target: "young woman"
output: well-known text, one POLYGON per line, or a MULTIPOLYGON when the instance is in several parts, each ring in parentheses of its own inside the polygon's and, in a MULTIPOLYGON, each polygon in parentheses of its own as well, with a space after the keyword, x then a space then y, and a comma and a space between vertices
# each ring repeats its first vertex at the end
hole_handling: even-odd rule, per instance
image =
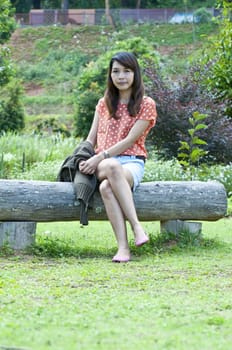
POLYGON ((104 97, 100 99, 97 105, 93 122, 87 139, 96 149, 96 154, 86 161, 82 161, 79 166, 79 170, 85 174, 92 174, 96 172, 97 177, 100 182, 99 190, 105 206, 106 212, 115 234, 118 246, 118 251, 111 261, 116 262, 128 262, 130 259, 130 253, 127 235, 126 220, 128 220, 134 233, 135 241, 136 246, 141 246, 149 241, 149 239, 139 221, 136 213, 132 191, 134 191, 141 181, 144 173, 144 166, 147 155, 145 147, 145 140, 149 131, 155 124, 157 115, 155 102, 151 98, 144 96, 144 88, 139 65, 137 59, 132 53, 126 52, 120 52, 112 57, 109 66, 107 82, 107 87, 104 97))

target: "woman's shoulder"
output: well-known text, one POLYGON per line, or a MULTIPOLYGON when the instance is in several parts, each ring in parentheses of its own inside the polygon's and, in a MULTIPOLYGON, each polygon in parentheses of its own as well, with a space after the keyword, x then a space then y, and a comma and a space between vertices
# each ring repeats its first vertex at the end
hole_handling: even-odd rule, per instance
POLYGON ((104 110, 106 107, 106 105, 104 97, 103 97, 99 99, 97 104, 96 107, 97 110, 104 110))
POLYGON ((150 97, 148 96, 144 96, 142 102, 143 105, 155 105, 155 101, 150 97))
POLYGON ((100 117, 107 117, 108 119, 109 115, 109 114, 105 99, 104 97, 103 97, 99 99, 96 107, 96 111, 100 117))
POLYGON ((156 119, 157 115, 156 105, 154 100, 150 97, 145 95, 142 101, 140 111, 138 115, 138 117, 139 119, 154 120, 156 119))
POLYGON ((104 97, 102 97, 98 100, 97 107, 98 105, 101 106, 105 105, 105 101, 104 97))

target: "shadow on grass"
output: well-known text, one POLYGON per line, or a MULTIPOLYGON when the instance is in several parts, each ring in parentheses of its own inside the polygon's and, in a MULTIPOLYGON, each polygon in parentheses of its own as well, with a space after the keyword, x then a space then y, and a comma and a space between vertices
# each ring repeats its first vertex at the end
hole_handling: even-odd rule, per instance
MULTIPOLYGON (((231 251, 231 246, 227 243, 215 238, 211 239, 203 238, 202 234, 191 234, 187 232, 184 232, 178 235, 170 233, 165 233, 154 235, 149 235, 149 243, 138 249, 132 240, 129 243, 131 252, 133 255, 138 257, 142 255, 159 255, 164 253, 175 254, 195 252, 203 250, 206 251, 231 251)), ((20 252, 22 254, 40 257, 59 258, 67 257, 84 258, 111 258, 115 253, 115 247, 111 248, 107 248, 103 246, 98 247, 90 246, 81 246, 81 242, 74 242, 72 239, 46 236, 40 236, 35 244, 20 252)), ((15 251, 6 244, 0 250, 0 256, 8 256, 15 255, 15 251)))

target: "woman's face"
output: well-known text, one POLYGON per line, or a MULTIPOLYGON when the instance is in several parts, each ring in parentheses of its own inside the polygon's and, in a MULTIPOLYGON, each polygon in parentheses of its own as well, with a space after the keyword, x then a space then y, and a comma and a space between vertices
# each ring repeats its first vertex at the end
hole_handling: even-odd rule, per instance
POLYGON ((111 75, 111 76, 113 83, 118 90, 124 92, 131 89, 131 87, 134 81, 134 72, 130 69, 125 67, 118 62, 116 61, 114 61, 112 66, 111 75))

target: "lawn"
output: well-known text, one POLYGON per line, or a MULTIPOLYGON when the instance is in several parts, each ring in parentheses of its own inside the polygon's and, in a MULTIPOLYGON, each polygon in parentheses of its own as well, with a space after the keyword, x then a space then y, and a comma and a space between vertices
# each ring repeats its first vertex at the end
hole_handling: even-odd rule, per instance
POLYGON ((168 244, 157 245, 154 237, 158 236, 158 223, 143 223, 151 238, 151 242, 148 246, 139 249, 134 247, 131 231, 129 237, 134 260, 127 264, 112 264, 111 259, 116 248, 110 225, 106 222, 90 222, 89 227, 81 228, 78 223, 61 223, 37 224, 37 242, 33 253, 0 256, 0 298, 1 302, 0 349, 23 349, 44 350, 51 349, 62 350, 87 349, 122 350, 135 349, 176 350, 189 349, 230 350, 232 341, 232 250, 231 219, 224 219, 217 222, 203 223, 203 241, 198 245, 182 245, 168 244))
MULTIPOLYGON (((131 231, 129 231, 132 261, 127 264, 113 264, 111 260, 116 250, 115 240, 108 222, 90 222, 89 226, 82 228, 77 222, 42 223, 37 225, 36 245, 25 252, 13 252, 6 245, 0 249, 0 350, 174 350, 231 350, 232 336, 232 219, 225 218, 216 222, 203 222, 203 238, 185 235, 178 243, 173 238, 160 236, 158 222, 143 223, 150 236, 150 243, 142 248, 135 248, 131 231)), ((163 64, 179 73, 187 56, 192 56, 214 28, 182 26, 165 27, 161 26, 142 25, 123 28, 117 33, 105 31, 100 28, 60 28, 18 29, 11 40, 13 59, 19 65, 25 87, 26 124, 29 136, 38 121, 51 116, 60 116, 62 121, 71 126, 72 106, 70 96, 81 65, 107 48, 111 39, 123 40, 124 36, 140 35, 151 41, 162 56, 163 64), (76 71, 64 70, 64 63, 66 68, 75 67, 76 71), (80 47, 86 48, 79 57, 80 47)), ((42 138, 34 134, 30 137, 13 135, 1 137, 1 149, 7 159, 1 165, 2 177, 18 178, 45 180, 54 179, 61 159, 74 148, 75 140, 69 138, 60 143, 58 138, 42 138), (22 167, 22 154, 26 155, 26 171, 22 167)), ((145 181, 186 179, 175 164, 168 162, 161 165, 157 159, 154 169, 154 161, 147 161, 145 181)), ((200 180, 215 179, 225 183, 227 192, 231 194, 231 169, 229 165, 223 168, 219 165, 200 180)), ((230 198, 228 211, 231 216, 232 205, 230 198)))

